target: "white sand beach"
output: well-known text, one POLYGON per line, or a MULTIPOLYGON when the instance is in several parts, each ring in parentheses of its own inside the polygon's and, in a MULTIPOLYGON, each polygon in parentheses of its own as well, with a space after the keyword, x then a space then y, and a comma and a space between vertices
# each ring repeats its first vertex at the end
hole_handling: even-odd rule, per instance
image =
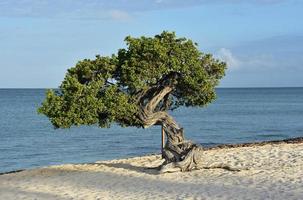
POLYGON ((238 171, 230 171, 223 169, 203 169, 190 172, 183 172, 159 174, 157 170, 151 168, 160 165, 162 161, 160 155, 155 155, 108 161, 103 161, 87 164, 69 164, 22 171, 17 173, 5 174, 0 176, 0 199, 6 200, 27 199, 138 199, 228 199, 303 199, 303 143, 291 144, 268 144, 260 146, 214 149, 207 150, 204 154, 205 167, 215 163, 223 163, 244 170, 238 171))

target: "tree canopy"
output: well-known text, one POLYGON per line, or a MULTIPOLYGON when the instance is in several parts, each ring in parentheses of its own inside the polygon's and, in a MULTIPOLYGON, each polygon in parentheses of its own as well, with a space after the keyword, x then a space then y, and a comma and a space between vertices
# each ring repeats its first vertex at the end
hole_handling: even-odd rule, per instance
MULTIPOLYGON (((164 32, 153 37, 142 37, 136 38, 129 36, 125 37, 126 48, 119 49, 117 53, 110 56, 102 56, 98 55, 93 59, 85 59, 80 61, 73 67, 68 70, 63 82, 58 90, 48 90, 46 98, 37 112, 44 114, 49 117, 55 128, 66 128, 76 125, 90 125, 97 124, 101 127, 109 127, 114 121, 122 126, 132 126, 143 127, 144 125, 138 114, 140 108, 139 104, 140 98, 145 93, 154 93, 150 88, 157 87, 167 84, 171 85, 171 91, 163 97, 155 109, 165 111, 176 109, 180 106, 204 106, 211 102, 215 99, 215 87, 224 75, 226 64, 214 58, 211 54, 207 54, 200 52, 196 43, 189 39, 176 37, 174 32, 164 32)), ((142 101, 149 101, 147 98, 142 101)))

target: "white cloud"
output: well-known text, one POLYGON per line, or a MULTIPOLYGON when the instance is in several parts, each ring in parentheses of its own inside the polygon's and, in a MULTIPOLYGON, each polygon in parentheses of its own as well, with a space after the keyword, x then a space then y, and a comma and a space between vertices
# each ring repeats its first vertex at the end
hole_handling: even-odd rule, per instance
POLYGON ((234 56, 230 50, 225 48, 221 48, 215 55, 215 57, 225 62, 226 62, 226 63, 228 67, 228 69, 233 70, 238 69, 240 66, 242 62, 234 56))
MULTIPOLYGON (((240 45, 236 45, 231 47, 219 49, 215 55, 219 55, 216 57, 223 59, 229 63, 236 63, 236 69, 240 71, 260 72, 269 71, 279 71, 281 72, 298 71, 302 72, 303 68, 303 56, 302 58, 303 50, 303 35, 279 35, 281 36, 276 36, 259 40, 248 41, 240 45)), ((232 65, 230 69, 235 69, 232 65)))
POLYGON ((257 70, 255 69, 261 70, 273 68, 278 68, 279 64, 274 58, 272 54, 262 54, 252 55, 248 53, 246 56, 242 56, 234 54, 230 49, 225 48, 221 48, 214 54, 215 58, 217 58, 225 62, 226 62, 228 69, 234 71, 232 70, 237 70, 241 69, 242 70, 257 70))

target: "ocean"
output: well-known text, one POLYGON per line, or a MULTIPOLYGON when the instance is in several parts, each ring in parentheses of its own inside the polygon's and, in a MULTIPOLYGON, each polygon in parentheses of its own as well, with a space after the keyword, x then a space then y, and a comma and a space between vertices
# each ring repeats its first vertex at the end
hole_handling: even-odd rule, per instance
MULTIPOLYGON (((54 129, 46 117, 37 114, 36 110, 44 99, 45 89, 0 89, 0 173, 14 170, 34 168, 49 165, 69 163, 83 163, 95 161, 137 156, 154 153, 160 153, 161 139, 161 127, 153 127, 148 129, 124 128, 114 125, 108 129, 102 129, 95 126, 74 127, 69 129, 54 129)), ((217 89, 217 100, 205 108, 190 108, 182 107, 171 113, 184 129, 186 138, 206 146, 211 146, 222 144, 277 140, 303 136, 303 88, 227 88, 217 89)))

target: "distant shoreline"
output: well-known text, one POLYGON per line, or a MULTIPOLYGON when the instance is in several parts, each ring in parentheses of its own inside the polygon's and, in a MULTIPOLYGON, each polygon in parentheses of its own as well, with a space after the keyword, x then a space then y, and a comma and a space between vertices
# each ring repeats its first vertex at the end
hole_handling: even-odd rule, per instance
POLYGON ((280 140, 265 141, 257 142, 246 143, 232 144, 221 144, 216 146, 205 148, 205 150, 217 149, 230 148, 247 147, 259 146, 263 146, 269 144, 284 144, 282 143, 290 144, 294 144, 303 143, 303 137, 297 137, 295 138, 291 138, 280 140))

